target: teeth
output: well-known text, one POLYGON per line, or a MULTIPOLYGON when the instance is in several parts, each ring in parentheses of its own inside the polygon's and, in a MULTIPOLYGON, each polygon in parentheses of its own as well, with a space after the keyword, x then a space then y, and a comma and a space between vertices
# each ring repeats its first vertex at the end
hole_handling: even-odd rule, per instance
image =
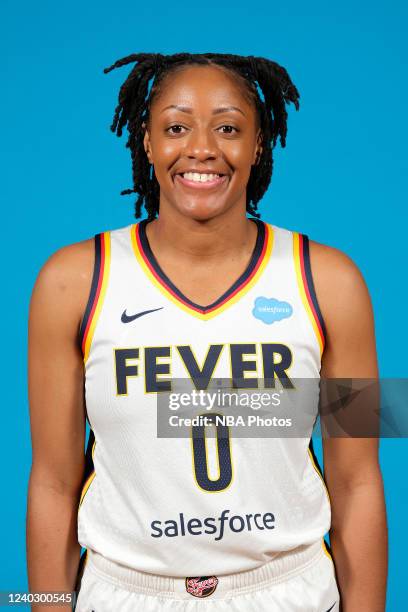
POLYGON ((218 174, 203 174, 197 173, 187 172, 181 175, 186 179, 198 182, 205 182, 214 180, 220 177, 220 175, 218 174))

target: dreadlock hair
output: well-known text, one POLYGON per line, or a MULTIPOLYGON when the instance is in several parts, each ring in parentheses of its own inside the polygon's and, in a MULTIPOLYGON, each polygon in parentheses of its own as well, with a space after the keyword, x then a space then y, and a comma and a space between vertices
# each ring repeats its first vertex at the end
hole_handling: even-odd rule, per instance
POLYGON ((266 191, 271 180, 273 167, 272 151, 279 137, 282 148, 286 146, 287 122, 287 114, 285 104, 293 103, 298 111, 300 94, 284 68, 277 63, 263 57, 211 53, 197 54, 181 53, 170 55, 141 53, 126 56, 104 70, 105 74, 115 69, 133 62, 137 62, 120 89, 111 129, 119 138, 126 125, 129 135, 126 145, 131 151, 133 184, 133 188, 122 191, 121 195, 137 193, 138 197, 135 203, 135 217, 140 218, 143 203, 150 221, 154 219, 159 212, 159 184, 145 152, 143 142, 145 126, 149 125, 151 104, 162 90, 162 81, 170 74, 189 65, 217 65, 232 72, 243 88, 243 93, 255 106, 258 127, 262 130, 262 151, 256 164, 252 166, 247 188, 246 210, 251 215, 258 218, 257 205, 266 191), (154 76, 154 82, 148 96, 148 84, 154 76), (264 100, 260 98, 257 87, 257 82, 262 92, 264 100))

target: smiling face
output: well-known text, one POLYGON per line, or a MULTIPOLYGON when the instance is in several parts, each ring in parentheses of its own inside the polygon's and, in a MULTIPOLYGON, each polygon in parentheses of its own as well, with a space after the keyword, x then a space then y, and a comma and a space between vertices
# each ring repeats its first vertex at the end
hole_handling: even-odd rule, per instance
POLYGON ((150 119, 144 136, 144 147, 149 160, 154 166, 155 175, 160 186, 160 212, 176 212, 197 220, 206 220, 224 213, 233 207, 238 207, 245 215, 246 205, 246 189, 251 169, 261 151, 260 136, 255 107, 235 76, 222 68, 215 66, 193 65, 167 75, 161 85, 161 91, 153 101, 150 112, 150 119))

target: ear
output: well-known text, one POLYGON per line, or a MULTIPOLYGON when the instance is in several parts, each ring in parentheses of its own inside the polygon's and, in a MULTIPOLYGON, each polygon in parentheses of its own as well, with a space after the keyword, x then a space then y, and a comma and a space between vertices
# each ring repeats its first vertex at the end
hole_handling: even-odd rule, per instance
POLYGON ((150 140, 150 136, 146 126, 145 122, 142 122, 142 127, 145 131, 143 142, 144 148, 150 164, 154 164, 153 163, 150 140))
POLYGON ((263 149, 262 144, 261 146, 262 140, 262 134, 260 130, 258 132, 256 149, 255 149, 253 161, 253 165, 258 165, 263 149))

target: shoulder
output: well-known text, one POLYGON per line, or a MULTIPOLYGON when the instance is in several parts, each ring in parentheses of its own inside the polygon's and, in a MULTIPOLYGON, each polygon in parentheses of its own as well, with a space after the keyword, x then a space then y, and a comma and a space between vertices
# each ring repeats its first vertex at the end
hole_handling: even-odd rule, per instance
POLYGON ((365 280, 361 271, 352 258, 344 252, 338 249, 309 239, 309 244, 310 262, 313 272, 314 281, 320 285, 320 293, 326 289, 332 289, 337 286, 344 291, 367 291, 367 286, 365 280))
POLYGON ((77 327, 85 309, 91 285, 95 259, 95 239, 92 237, 60 248, 50 255, 39 271, 35 281, 31 297, 30 310, 43 317, 52 317, 54 312, 58 311, 59 317, 63 317, 66 323, 71 324, 73 329, 77 327))
POLYGON ((362 272, 350 256, 336 248, 309 239, 309 248, 310 266, 317 299, 326 327, 328 339, 334 338, 342 332, 345 336, 347 331, 372 319, 372 306, 369 291, 362 272))
POLYGON ((308 257, 312 274, 314 287, 322 302, 328 306, 330 302, 336 303, 340 296, 340 291, 342 296, 353 295, 355 299, 359 296, 368 296, 368 289, 362 273, 353 259, 344 252, 334 247, 311 240, 307 235, 301 232, 268 223, 274 235, 284 237, 293 243, 293 249, 297 244, 297 248, 303 251, 303 255, 308 257), (301 244, 300 237, 306 238, 301 244))
POLYGON ((357 351, 358 343, 367 343, 367 337, 372 345, 374 326, 373 311, 368 287, 361 271, 353 259, 341 250, 309 240, 309 248, 310 266, 317 299, 326 328, 328 345, 339 345, 343 344, 351 349, 355 345, 357 351))
POLYGON ((367 287, 362 273, 353 259, 344 252, 334 247, 312 240, 306 235, 288 228, 278 226, 269 224, 272 228, 274 233, 289 237, 300 236, 306 236, 308 245, 309 257, 315 286, 319 283, 321 293, 330 288, 331 295, 333 286, 341 286, 344 291, 353 290, 367 291, 367 287))
POLYGON ((58 291, 63 292, 76 285, 80 286, 82 283, 86 282, 92 272, 94 260, 95 240, 93 237, 82 241, 67 245, 58 249, 49 256, 39 271, 36 281, 36 285, 49 286, 58 291))

